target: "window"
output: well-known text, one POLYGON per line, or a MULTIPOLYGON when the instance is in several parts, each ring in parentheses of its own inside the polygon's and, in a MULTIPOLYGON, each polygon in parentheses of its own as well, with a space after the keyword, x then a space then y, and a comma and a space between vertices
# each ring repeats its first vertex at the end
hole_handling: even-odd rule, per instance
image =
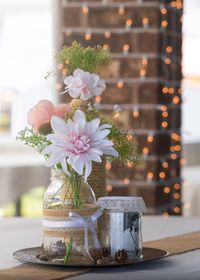
POLYGON ((51 4, 51 0, 28 0, 1 0, 0 5, 1 14, 0 29, 0 91, 0 135, 9 136, 16 136, 17 132, 27 124, 27 111, 40 99, 53 99, 53 88, 52 81, 47 81, 44 79, 46 72, 53 69, 52 62, 52 25, 51 4))

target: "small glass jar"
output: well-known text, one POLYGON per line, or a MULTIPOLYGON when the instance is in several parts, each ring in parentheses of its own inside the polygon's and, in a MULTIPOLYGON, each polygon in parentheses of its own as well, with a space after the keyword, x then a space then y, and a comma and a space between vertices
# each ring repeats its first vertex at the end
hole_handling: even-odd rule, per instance
POLYGON ((103 211, 103 215, 99 218, 98 222, 98 226, 99 240, 102 248, 107 252, 108 256, 115 257, 119 250, 123 250, 127 253, 128 259, 137 259, 142 258, 142 247, 143 249, 142 240, 142 213, 146 211, 145 203, 141 197, 128 197, 111 196, 107 197, 103 197, 98 199, 97 203, 103 211))
POLYGON ((69 226, 71 220, 69 216, 72 212, 79 215, 84 218, 92 215, 96 211, 97 207, 94 192, 87 182, 80 176, 76 178, 67 177, 64 173, 58 170, 52 169, 51 172, 51 182, 46 191, 44 196, 43 209, 43 245, 45 253, 51 256, 57 256, 65 254, 66 248, 70 245, 73 254, 80 255, 86 255, 84 244, 84 237, 85 233, 83 227, 77 227, 73 228, 69 226))

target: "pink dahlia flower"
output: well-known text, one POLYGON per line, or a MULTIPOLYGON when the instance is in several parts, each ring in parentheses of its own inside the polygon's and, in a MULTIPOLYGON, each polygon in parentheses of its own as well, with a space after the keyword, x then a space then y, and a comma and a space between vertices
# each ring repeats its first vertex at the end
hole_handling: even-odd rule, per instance
POLYGON ((67 163, 80 175, 84 176, 86 181, 92 170, 92 161, 98 162, 102 162, 101 156, 105 154, 113 156, 118 158, 118 152, 114 149, 112 141, 108 140, 107 136, 110 132, 111 125, 107 124, 100 125, 100 120, 101 119, 97 118, 89 122, 86 121, 86 117, 84 112, 80 110, 76 110, 73 120, 69 119, 67 123, 62 119, 58 117, 51 117, 51 125, 54 133, 47 135, 47 137, 52 143, 43 150, 42 154, 49 154, 46 164, 48 166, 52 166, 58 163, 61 163, 64 172, 69 175, 67 167, 67 163))
POLYGON ((53 104, 53 103, 47 100, 41 100, 31 109, 30 110, 28 114, 28 122, 34 129, 34 130, 38 132, 38 131, 42 125, 47 124, 49 124, 52 116, 58 116, 62 118, 64 118, 66 113, 70 112, 70 105, 68 104, 61 104, 56 107, 53 104))
POLYGON ((69 91, 69 95, 73 98, 79 98, 82 100, 87 100, 94 96, 97 96, 102 94, 106 87, 105 82, 101 80, 99 76, 95 74, 91 74, 80 69, 76 69, 73 74, 73 76, 69 76, 64 79, 64 82, 66 85, 64 93, 69 91))

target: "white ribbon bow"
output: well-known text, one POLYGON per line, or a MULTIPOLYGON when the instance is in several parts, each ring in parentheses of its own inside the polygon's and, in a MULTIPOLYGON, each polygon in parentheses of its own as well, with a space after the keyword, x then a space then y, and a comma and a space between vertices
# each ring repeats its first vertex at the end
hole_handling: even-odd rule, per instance
POLYGON ((102 215, 102 212, 99 208, 95 213, 90 216, 85 218, 78 214, 73 212, 70 212, 69 215, 70 219, 77 225, 75 226, 83 226, 84 228, 85 233, 84 240, 84 246, 87 253, 91 260, 93 261, 93 259, 90 254, 89 251, 88 231, 89 230, 91 231, 94 244, 95 248, 97 249, 101 249, 97 235, 95 228, 95 223, 98 218, 102 215))

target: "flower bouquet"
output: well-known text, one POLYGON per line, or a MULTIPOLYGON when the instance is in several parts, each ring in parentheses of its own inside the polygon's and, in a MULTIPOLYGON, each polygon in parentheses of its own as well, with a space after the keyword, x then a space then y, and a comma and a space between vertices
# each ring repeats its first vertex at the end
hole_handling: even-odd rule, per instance
POLYGON ((51 183, 44 196, 43 217, 43 234, 44 238, 43 249, 46 258, 57 259, 67 262, 69 258, 76 260, 83 258, 88 262, 94 261, 94 256, 100 249, 95 226, 95 222, 102 213, 97 207, 94 193, 88 183, 88 179, 92 171, 93 164, 106 161, 130 164, 136 164, 141 160, 136 151, 136 144, 130 136, 130 132, 119 129, 115 123, 115 114, 121 110, 119 106, 115 104, 112 116, 104 114, 99 103, 95 101, 95 97, 100 96, 106 88, 105 82, 97 74, 101 67, 109 63, 111 59, 109 51, 98 46, 94 48, 89 47, 85 48, 75 42, 69 47, 65 46, 57 55, 58 67, 64 75, 63 80, 65 87, 61 94, 69 94, 72 98, 71 103, 54 106, 49 100, 41 100, 28 112, 28 120, 29 126, 19 132, 18 138, 26 144, 34 148, 45 157, 46 165, 51 168, 51 183))

